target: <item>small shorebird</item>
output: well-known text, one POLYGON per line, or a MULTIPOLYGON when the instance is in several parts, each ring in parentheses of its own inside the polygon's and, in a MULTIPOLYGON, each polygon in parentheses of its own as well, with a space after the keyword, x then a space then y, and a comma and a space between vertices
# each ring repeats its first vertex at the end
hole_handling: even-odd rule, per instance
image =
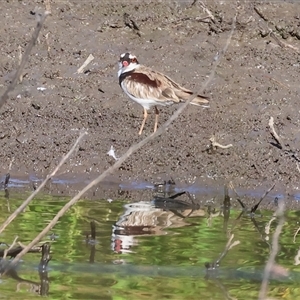
MULTIPOLYGON (((124 92, 134 101, 144 107, 144 117, 138 134, 141 135, 148 115, 147 111, 154 105, 155 111, 155 118, 154 133, 157 129, 158 123, 159 110, 157 109, 157 105, 165 106, 187 100, 192 93, 191 91, 181 86, 165 75, 138 63, 136 56, 129 53, 124 53, 120 55, 119 66, 119 72, 118 70, 119 83, 124 92)), ((191 104, 198 105, 208 104, 207 97, 198 95, 192 100, 191 104)))

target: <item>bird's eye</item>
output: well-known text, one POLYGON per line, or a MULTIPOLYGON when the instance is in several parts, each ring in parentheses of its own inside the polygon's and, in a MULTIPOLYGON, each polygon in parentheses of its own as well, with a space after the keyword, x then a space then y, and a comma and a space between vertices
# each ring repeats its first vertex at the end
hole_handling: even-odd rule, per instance
POLYGON ((130 60, 132 61, 130 62, 136 63, 138 61, 136 60, 138 59, 134 58, 130 60))

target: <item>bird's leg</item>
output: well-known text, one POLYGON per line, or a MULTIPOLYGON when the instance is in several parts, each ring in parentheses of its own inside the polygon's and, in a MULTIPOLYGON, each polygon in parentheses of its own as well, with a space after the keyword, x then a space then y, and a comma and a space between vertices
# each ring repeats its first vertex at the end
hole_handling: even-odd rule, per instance
POLYGON ((154 132, 156 132, 158 125, 159 110, 158 110, 156 106, 154 107, 155 109, 155 121, 154 128, 154 132))
POLYGON ((144 118, 141 125, 139 132, 139 135, 141 135, 146 121, 148 114, 147 115, 147 111, 144 107, 144 118))

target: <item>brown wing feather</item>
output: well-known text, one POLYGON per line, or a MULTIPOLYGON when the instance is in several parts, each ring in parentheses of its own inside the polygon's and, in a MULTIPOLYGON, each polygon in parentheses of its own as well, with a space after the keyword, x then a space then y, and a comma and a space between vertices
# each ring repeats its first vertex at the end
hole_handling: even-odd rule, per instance
POLYGON ((180 102, 176 95, 167 95, 164 91, 168 85, 166 85, 166 80, 164 77, 164 75, 154 71, 149 68, 141 66, 129 74, 123 80, 126 85, 127 91, 132 95, 137 98, 144 99, 153 99, 156 101, 161 103, 161 105, 165 105, 169 104, 173 102, 180 102))
MULTIPOLYGON (((187 100, 192 93, 191 91, 181 86, 167 76, 159 72, 153 70, 147 67, 140 65, 140 67, 133 72, 124 79, 128 92, 135 97, 143 99, 154 99, 163 104, 165 102, 178 102, 182 101, 187 100)), ((208 103, 206 97, 198 96, 190 103, 195 104, 199 104, 208 103)))

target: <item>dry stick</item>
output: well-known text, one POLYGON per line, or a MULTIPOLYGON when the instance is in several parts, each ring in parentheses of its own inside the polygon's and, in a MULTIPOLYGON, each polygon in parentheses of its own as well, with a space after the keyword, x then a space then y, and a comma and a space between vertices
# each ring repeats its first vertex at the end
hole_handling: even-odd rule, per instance
POLYGON ((285 42, 279 40, 279 39, 272 30, 270 33, 270 35, 273 39, 274 37, 274 40, 278 43, 280 47, 285 48, 289 48, 293 50, 298 53, 300 53, 300 52, 299 48, 296 47, 285 42))
POLYGON ((60 168, 66 161, 76 149, 78 145, 82 139, 87 133, 88 132, 82 132, 78 138, 69 152, 62 158, 60 162, 51 174, 49 174, 46 178, 34 192, 16 209, 0 227, 0 235, 4 229, 17 217, 19 213, 21 213, 24 209, 32 200, 41 190, 45 185, 51 177, 53 177, 57 172, 60 168))
POLYGON ((272 191, 276 184, 274 183, 263 195, 257 203, 257 205, 256 203, 253 207, 252 205, 251 212, 251 213, 255 213, 255 212, 258 208, 258 207, 265 197, 272 191))
POLYGON ((18 238, 18 236, 16 236, 13 242, 10 246, 9 248, 4 250, 3 259, 2 257, 3 260, 7 258, 6 257, 8 253, 15 245, 18 238))
POLYGON ((300 249, 299 249, 294 259, 294 265, 299 265, 300 263, 300 249))
POLYGON ((8 170, 9 173, 11 171, 12 165, 15 159, 14 157, 13 157, 10 162, 8 170))
POLYGON ((300 49, 299 48, 282 41, 278 38, 273 30, 268 27, 269 23, 270 23, 268 18, 256 7, 254 7, 254 9, 259 16, 267 23, 268 31, 266 35, 270 35, 270 37, 271 37, 277 42, 280 47, 285 48, 289 48, 297 52, 298 53, 300 53, 300 49))
MULTIPOLYGON (((19 44, 18 48, 18 52, 19 52, 18 58, 19 62, 18 61, 19 67, 22 61, 22 48, 19 44)), ((23 74, 21 73, 19 78, 19 82, 22 83, 23 79, 23 74)))
POLYGON ((45 4, 46 12, 47 10, 50 14, 51 12, 51 7, 50 0, 45 0, 45 2, 44 0, 45 4))
POLYGON ((211 11, 206 7, 202 1, 198 2, 200 3, 200 5, 204 11, 208 14, 209 18, 213 21, 215 21, 215 19, 211 11))
POLYGON ((47 10, 43 15, 39 16, 36 27, 32 35, 32 37, 30 41, 22 58, 22 60, 17 70, 11 83, 8 87, 4 93, 0 98, 0 108, 2 107, 7 100, 9 96, 9 93, 15 88, 16 84, 22 73, 25 65, 27 63, 28 59, 33 47, 37 40, 41 29, 46 18, 49 14, 47 10))
POLYGON ((77 74, 79 74, 83 73, 84 69, 85 68, 86 68, 88 64, 92 61, 93 61, 94 57, 91 53, 85 61, 79 69, 78 67, 77 74))
POLYGON ((268 261, 265 267, 263 280, 262 283, 258 299, 260 300, 264 300, 266 297, 268 285, 269 278, 275 263, 275 258, 278 252, 279 248, 279 237, 282 230, 282 228, 284 224, 284 214, 283 216, 284 210, 284 203, 285 202, 281 201, 278 208, 276 213, 279 218, 279 221, 272 239, 272 250, 269 257, 268 261))
POLYGON ((232 144, 224 145, 221 144, 216 141, 216 137, 214 135, 210 138, 211 146, 214 147, 218 147, 224 149, 226 149, 232 147, 234 146, 232 144))
POLYGON ((50 32, 49 31, 46 35, 45 33, 45 39, 47 47, 48 56, 50 57, 50 51, 51 49, 49 39, 50 32))
POLYGON ((270 130, 271 128, 271 133, 273 137, 280 146, 282 150, 283 149, 284 150, 285 146, 284 148, 284 143, 283 143, 281 138, 280 137, 276 132, 274 126, 274 118, 272 117, 270 117, 269 124, 270 130))
MULTIPOLYGON (((114 164, 95 179, 91 182, 74 197, 63 207, 46 227, 37 235, 35 239, 26 246, 11 262, 11 266, 16 265, 23 255, 24 255, 38 242, 48 233, 69 208, 75 204, 85 193, 95 185, 99 183, 108 175, 121 166, 124 161, 132 154, 138 150, 147 143, 163 133, 167 128, 183 111, 191 101, 195 98, 197 94, 193 93, 186 102, 182 104, 172 116, 154 133, 153 133, 138 143, 130 147, 124 155, 117 160, 114 164)), ((236 23, 236 14, 232 23, 232 28, 228 38, 225 45, 217 59, 214 61, 212 69, 209 77, 200 90, 200 95, 203 91, 212 80, 213 79, 218 65, 221 58, 225 53, 229 45, 233 35, 235 29, 236 23)))
POLYGON ((295 243, 296 237, 298 234, 300 230, 300 226, 295 233, 293 239, 294 244, 295 243))

